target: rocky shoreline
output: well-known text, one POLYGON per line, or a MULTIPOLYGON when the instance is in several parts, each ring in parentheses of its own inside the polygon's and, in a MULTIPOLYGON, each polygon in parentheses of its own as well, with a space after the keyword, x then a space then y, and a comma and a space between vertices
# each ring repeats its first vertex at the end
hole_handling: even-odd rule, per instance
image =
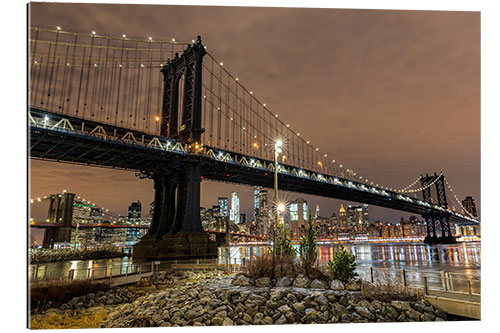
POLYGON ((255 325, 269 325, 331 323, 392 322, 427 321, 443 321, 447 319, 447 315, 424 300, 383 302, 376 300, 371 301, 361 295, 359 282, 348 283, 345 287, 340 281, 332 281, 328 284, 319 280, 310 281, 307 277, 299 276, 294 279, 285 277, 276 281, 268 278, 253 280, 242 275, 234 276, 227 276, 220 272, 200 273, 187 272, 184 276, 168 275, 164 273, 156 274, 149 279, 133 287, 120 287, 75 298, 60 306, 32 316, 32 328, 43 328, 44 321, 71 316, 91 316, 97 313, 105 313, 102 320, 94 327, 106 328, 119 327, 139 327, 255 325))

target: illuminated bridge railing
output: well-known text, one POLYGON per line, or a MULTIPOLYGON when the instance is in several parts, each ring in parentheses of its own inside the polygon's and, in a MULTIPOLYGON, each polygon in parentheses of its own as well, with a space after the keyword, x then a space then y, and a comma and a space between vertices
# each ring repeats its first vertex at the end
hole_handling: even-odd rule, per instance
MULTIPOLYGON (((274 172, 274 164, 270 161, 247 156, 205 146, 193 147, 193 145, 173 140, 155 136, 145 135, 137 137, 131 131, 122 136, 113 136, 113 133, 108 133, 100 126, 79 130, 77 126, 72 124, 67 118, 59 117, 51 120, 48 112, 44 117, 34 116, 30 113, 29 118, 29 125, 34 128, 38 128, 65 133, 72 133, 80 135, 84 135, 112 142, 118 142, 129 145, 141 146, 174 154, 185 155, 197 155, 220 162, 248 167, 266 171, 267 172, 274 172)), ((296 168, 291 166, 280 164, 278 169, 278 173, 308 180, 340 186, 354 190, 361 191, 389 198, 392 200, 398 200, 435 210, 445 212, 473 223, 478 223, 478 221, 459 213, 455 212, 450 209, 445 209, 437 205, 432 205, 419 199, 414 198, 394 192, 362 183, 305 169, 296 168)))

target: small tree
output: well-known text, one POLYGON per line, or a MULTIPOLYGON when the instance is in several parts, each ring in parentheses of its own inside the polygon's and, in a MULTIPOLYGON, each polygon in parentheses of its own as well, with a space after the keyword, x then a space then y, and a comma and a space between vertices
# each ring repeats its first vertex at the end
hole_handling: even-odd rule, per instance
POLYGON ((328 268, 334 279, 339 280, 345 283, 358 275, 355 271, 356 267, 355 259, 355 255, 352 254, 345 250, 342 244, 340 244, 340 249, 334 254, 333 261, 328 261, 328 268))
POLYGON ((278 257, 296 257, 296 252, 291 243, 291 241, 287 234, 287 231, 282 223, 278 223, 275 227, 275 252, 274 254, 278 257))
POLYGON ((302 266, 303 269, 307 275, 310 275, 311 271, 317 260, 316 234, 313 225, 311 218, 310 217, 308 224, 307 232, 301 239, 299 246, 299 253, 302 266))

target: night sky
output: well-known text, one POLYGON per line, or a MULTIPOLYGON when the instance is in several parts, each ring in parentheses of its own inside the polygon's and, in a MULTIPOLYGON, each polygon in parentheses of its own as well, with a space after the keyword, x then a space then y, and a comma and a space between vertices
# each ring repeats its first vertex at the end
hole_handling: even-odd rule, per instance
MULTIPOLYGON (((300 131, 301 135, 334 159, 367 178, 387 187, 403 188, 422 174, 442 171, 460 199, 471 194, 480 212, 480 12, 472 12, 260 8, 66 4, 48 4, 32 3, 30 24, 51 27, 61 26, 64 30, 133 37, 190 40, 200 35, 211 53, 250 90, 284 121, 300 131)), ((132 172, 32 160, 30 164, 30 197, 34 198, 52 193, 59 193, 63 188, 118 213, 125 214, 131 201, 141 200, 145 214, 153 197, 152 181, 137 178, 132 172)), ((232 190, 240 193, 242 211, 252 218, 253 188, 204 181, 202 185, 202 206, 210 207, 216 203, 218 196, 229 196, 232 190)), ((282 193, 287 200, 305 197, 313 208, 319 203, 323 217, 339 211, 340 201, 291 193, 282 193)), ((370 206, 370 220, 396 221, 406 213, 370 206)), ((32 214, 36 219, 45 219, 46 209, 35 205, 32 214)))

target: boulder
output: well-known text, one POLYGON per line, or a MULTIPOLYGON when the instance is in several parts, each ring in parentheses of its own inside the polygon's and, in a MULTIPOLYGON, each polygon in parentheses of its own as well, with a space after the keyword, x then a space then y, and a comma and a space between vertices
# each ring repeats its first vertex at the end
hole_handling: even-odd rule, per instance
POLYGON ((233 279, 232 284, 236 286, 249 286, 253 284, 251 279, 243 275, 239 275, 233 279))
POLYGON ((344 290, 344 284, 339 280, 332 280, 330 283, 330 288, 333 290, 344 290))
POLYGON ((229 318, 226 317, 223 321, 222 324, 222 326, 231 326, 233 325, 233 321, 229 318))
POLYGON ((351 280, 345 285, 345 289, 352 291, 360 291, 361 289, 361 282, 357 280, 351 280))
POLYGON ((310 286, 311 282, 309 278, 307 276, 303 275, 298 275, 295 279, 293 283, 293 286, 300 288, 307 288, 310 286))
POLYGON ((276 286, 281 287, 288 287, 292 285, 293 281, 294 280, 289 277, 285 277, 287 276, 283 277, 276 282, 276 286))
POLYGON ((272 280, 268 277, 263 277, 255 280, 255 285, 258 287, 270 287, 272 286, 271 281, 272 280))
POLYGON ((328 284, 322 280, 316 279, 312 281, 310 285, 310 288, 321 289, 326 289, 328 288, 328 284))
POLYGON ((404 301, 392 301, 391 304, 396 310, 401 311, 406 311, 411 309, 411 307, 409 303, 404 301))
POLYGON ((304 303, 302 302, 297 302, 293 304, 292 303, 292 307, 298 312, 303 312, 305 309, 304 303))

